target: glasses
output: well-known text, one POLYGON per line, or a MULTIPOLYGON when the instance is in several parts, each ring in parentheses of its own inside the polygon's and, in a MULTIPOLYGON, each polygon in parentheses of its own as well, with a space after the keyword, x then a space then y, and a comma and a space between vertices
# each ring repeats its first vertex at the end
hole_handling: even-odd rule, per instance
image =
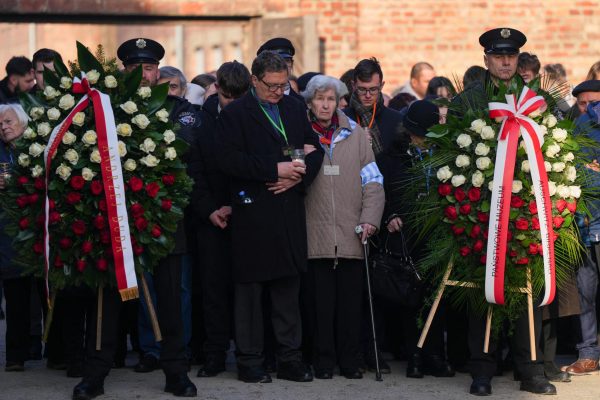
POLYGON ((373 96, 378 94, 381 90, 381 87, 379 86, 369 88, 359 87, 357 85, 356 90, 356 92, 360 95, 366 95, 368 91, 368 93, 373 96))
POLYGON ((289 82, 284 84, 272 84, 265 82, 262 78, 260 79, 259 79, 267 88, 269 92, 275 92, 279 90, 284 91, 289 90, 290 86, 289 82))

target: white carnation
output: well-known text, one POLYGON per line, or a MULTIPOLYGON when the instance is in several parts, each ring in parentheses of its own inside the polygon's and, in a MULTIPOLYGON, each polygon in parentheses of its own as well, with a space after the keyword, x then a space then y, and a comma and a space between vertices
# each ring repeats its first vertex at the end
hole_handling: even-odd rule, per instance
POLYGON ((487 156, 490 150, 490 147, 483 143, 478 143, 475 149, 475 154, 479 156, 487 156))
POLYGON ((37 135, 41 137, 44 137, 51 133, 51 128, 49 124, 45 122, 43 122, 37 125, 37 135))
POLYGON ((563 172, 566 166, 564 162, 556 162, 552 164, 552 171, 555 172, 563 172))
POLYGON ((456 142, 460 148, 465 148, 469 146, 472 142, 471 136, 463 133, 464 134, 461 134, 457 137, 456 142))
POLYGON ((143 157, 138 161, 144 165, 148 167, 154 167, 158 165, 160 161, 154 156, 150 154, 149 154, 144 157, 143 157))
POLYGON ((548 128, 544 125, 538 125, 540 130, 542 134, 542 136, 546 136, 548 133, 548 128))
POLYGON ((559 184, 556 189, 557 194, 562 198, 565 199, 570 197, 570 190, 568 186, 561 184, 559 184))
POLYGON ((96 174, 96 173, 91 170, 90 168, 84 167, 82 170, 81 174, 84 180, 89 181, 91 181, 96 174))
POLYGON ((141 129, 145 129, 150 123, 149 119, 143 114, 139 114, 134 117, 131 121, 141 129))
POLYGON ((47 85, 48 86, 45 86, 43 93, 46 98, 46 99, 50 100, 60 95, 60 92, 55 89, 51 86, 47 85))
POLYGON ((76 150, 72 149, 69 149, 65 152, 64 157, 65 159, 73 165, 76 165, 79 159, 79 155, 76 150))
POLYGON ((121 158, 125 156, 127 153, 127 149, 125 143, 121 141, 118 141, 118 147, 119 155, 121 158))
POLYGON ((72 85, 72 80, 70 77, 63 76, 60 80, 60 84, 59 86, 64 89, 70 89, 72 85))
POLYGON ((480 171, 476 171, 472 176, 472 185, 475 187, 481 187, 485 181, 483 173, 480 171))
POLYGON ((32 107, 29 113, 30 116, 34 121, 38 119, 42 116, 44 115, 44 108, 40 107, 32 107))
POLYGON ((101 161, 101 156, 99 150, 96 148, 95 147, 90 155, 90 161, 96 163, 100 163, 101 161))
POLYGON ((550 162, 546 161, 544 161, 544 164, 546 172, 550 172, 552 169, 552 164, 550 162))
POLYGON ((529 173, 530 171, 530 164, 528 160, 523 160, 521 164, 521 170, 526 173, 529 173))
POLYGON ((545 116, 542 121, 542 124, 550 128, 554 127, 557 123, 557 120, 555 116, 551 114, 549 114, 545 116))
POLYGON ((552 136, 554 139, 555 140, 560 143, 565 141, 568 135, 567 131, 565 129, 559 128, 557 128, 552 130, 552 136))
POLYGON ((565 171, 565 176, 568 181, 573 182, 576 180, 577 175, 577 171, 575 167, 573 166, 568 166, 565 171))
POLYGON ((73 117, 73 121, 72 119, 73 124, 74 124, 78 126, 82 126, 84 124, 85 120, 85 114, 82 112, 77 112, 73 117))
POLYGON ((571 197, 575 198, 579 198, 581 195, 581 190, 580 186, 569 186, 570 196, 571 197))
POLYGON ((171 130, 166 130, 163 134, 163 139, 165 142, 165 143, 169 144, 176 140, 176 136, 175 133, 171 130))
POLYGON ((478 159, 477 157, 476 164, 477 168, 481 170, 485 170, 489 168, 491 164, 491 159, 488 157, 479 157, 478 159))
POLYGON ((457 167, 462 168, 466 167, 470 165, 470 158, 466 155, 460 155, 456 157, 455 163, 457 167))
POLYGON ((158 111, 155 114, 159 121, 164 122, 164 123, 168 122, 169 114, 166 110, 166 109, 163 108, 158 111))
POLYGON ((537 108, 537 109, 529 113, 528 117, 530 118, 534 118, 539 117, 542 113, 541 109, 539 108, 537 108))
POLYGON ((150 138, 146 138, 143 143, 139 145, 140 150, 141 150, 147 153, 150 153, 154 151, 156 147, 156 143, 150 138))
POLYGON ((437 171, 437 177, 441 182, 445 182, 450 179, 453 175, 453 173, 450 169, 449 166, 444 166, 437 171))
POLYGON ((574 161, 575 157, 573 153, 571 152, 569 152, 563 156, 563 161, 568 162, 570 162, 574 161))
POLYGON ((548 188, 550 197, 555 195, 557 191, 557 187, 555 182, 551 181, 548 181, 548 188))
POLYGON ((123 166, 126 171, 130 171, 130 172, 135 170, 137 166, 137 163, 132 159, 127 159, 123 165, 123 166))
POLYGON ((60 111, 56 108, 53 107, 47 111, 47 115, 49 120, 54 121, 58 120, 60 117, 60 111))
POLYGON ((481 130, 480 135, 482 139, 486 140, 490 140, 495 138, 495 133, 492 127, 490 126, 484 126, 481 130))
POLYGON ((42 167, 38 165, 36 165, 32 168, 31 169, 31 173, 32 177, 36 178, 41 176, 42 175, 44 171, 42 167))
POLYGON ((59 177, 65 181, 70 177, 72 169, 70 167, 63 163, 62 162, 56 170, 56 173, 59 177))
POLYGON ((174 147, 168 147, 165 152, 164 155, 165 159, 172 160, 173 160, 177 157, 177 153, 174 147))
POLYGON ((472 121, 470 129, 472 130, 479 134, 481 133, 482 128, 486 126, 486 122, 485 121, 481 119, 477 119, 477 120, 472 121))
POLYGON ((62 139, 62 143, 66 145, 70 145, 74 143, 75 142, 77 138, 74 134, 69 131, 67 131, 64 135, 62 139))
POLYGON ((72 108, 75 104, 75 100, 73 96, 70 94, 66 94, 60 98, 59 103, 59 108, 63 109, 64 110, 68 110, 72 108))
POLYGON ((141 86, 143 87, 138 88, 137 93, 140 97, 144 99, 150 97, 151 95, 151 90, 150 88, 146 86, 141 86))
POLYGON ((513 180, 512 187, 512 193, 518 193, 522 190, 523 186, 521 181, 519 180, 513 180))
POLYGON ((27 127, 23 134, 23 138, 31 140, 38 136, 37 135, 33 129, 29 127, 27 127))
POLYGON ((465 176, 461 175, 456 175, 452 177, 451 182, 454 187, 457 187, 463 185, 466 181, 466 180, 465 176))
POLYGON ((125 137, 131 136, 132 132, 132 129, 130 125, 126 123, 120 123, 122 124, 118 124, 116 128, 119 135, 125 137))
POLYGON ((84 144, 88 145, 92 145, 96 144, 97 140, 97 135, 95 131, 93 130, 89 130, 84 133, 84 134, 81 139, 84 144))
POLYGON ((37 157, 44 152, 45 148, 45 146, 36 142, 37 143, 33 143, 29 146, 28 153, 33 157, 37 157))
POLYGON ((23 167, 25 167, 29 166, 30 162, 30 159, 28 155, 23 153, 21 153, 18 158, 18 164, 23 167))
POLYGON ((561 149, 559 145, 555 144, 550 144, 547 149, 545 153, 546 156, 550 158, 554 158, 559 153, 561 149))
POLYGON ((104 80, 105 86, 108 88, 113 88, 117 87, 118 83, 116 79, 113 75, 107 75, 104 80))
POLYGON ((494 184, 493 180, 489 182, 488 185, 488 189, 490 192, 493 191, 493 184, 494 184))
POLYGON ((88 71, 85 75, 87 79, 90 84, 94 84, 97 83, 100 77, 100 73, 96 70, 95 69, 88 71))
POLYGON ((128 101, 123 104, 120 105, 120 108, 128 114, 133 114, 138 111, 137 105, 132 101, 128 101))

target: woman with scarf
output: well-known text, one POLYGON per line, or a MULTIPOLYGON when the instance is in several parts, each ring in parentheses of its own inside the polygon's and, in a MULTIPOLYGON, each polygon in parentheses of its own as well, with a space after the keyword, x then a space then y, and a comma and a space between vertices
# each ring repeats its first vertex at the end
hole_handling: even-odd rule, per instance
POLYGON ((309 334, 312 341, 312 358, 316 378, 331 379, 336 362, 340 369, 340 374, 350 379, 360 379, 362 375, 359 368, 362 297, 364 281, 364 254, 361 242, 377 232, 384 207, 383 179, 376 164, 373 152, 363 129, 337 109, 344 85, 338 80, 328 76, 318 75, 311 79, 303 93, 308 106, 308 117, 325 153, 321 171, 308 190, 305 203, 306 207, 309 261, 304 295, 309 334), (360 237, 356 237, 355 228, 360 225, 363 231, 360 237))

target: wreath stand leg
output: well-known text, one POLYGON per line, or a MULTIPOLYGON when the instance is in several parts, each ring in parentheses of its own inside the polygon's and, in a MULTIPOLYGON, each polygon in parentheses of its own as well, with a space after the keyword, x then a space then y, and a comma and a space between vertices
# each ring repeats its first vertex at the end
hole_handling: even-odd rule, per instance
POLYGON ((49 332, 51 325, 53 317, 54 308, 56 297, 56 292, 52 293, 52 294, 48 304, 48 311, 45 322, 44 327, 44 332, 43 337, 42 339, 44 343, 47 343, 48 341, 49 332))
POLYGON ((98 286, 98 293, 97 314, 96 337, 96 350, 99 351, 101 350, 102 334, 103 307, 103 285, 98 286))
POLYGON ((442 279, 441 286, 436 297, 429 313, 424 327, 418 342, 417 347, 422 349, 433 319, 436 313, 443 294, 453 267, 453 263, 451 260, 448 265, 447 269, 442 279))
POLYGON ((527 285, 526 292, 527 290, 528 312, 529 326, 530 346, 531 360, 536 362, 536 352, 535 333, 533 309, 532 285, 531 282, 531 268, 527 268, 527 285))
POLYGON ((162 341, 162 336, 156 314, 153 304, 152 299, 150 295, 147 283, 143 274, 144 273, 140 274, 140 278, 144 295, 148 309, 148 311, 150 318, 155 338, 156 341, 158 342, 162 341))
POLYGON ((491 327, 492 316, 493 310, 491 306, 488 307, 486 322, 485 336, 484 343, 484 347, 483 352, 487 354, 489 351, 489 343, 490 339, 491 327))

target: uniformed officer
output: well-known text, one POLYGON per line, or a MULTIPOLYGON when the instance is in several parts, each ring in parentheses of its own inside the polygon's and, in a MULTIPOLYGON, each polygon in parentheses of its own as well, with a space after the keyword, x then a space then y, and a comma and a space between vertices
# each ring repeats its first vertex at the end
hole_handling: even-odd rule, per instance
MULTIPOLYGON (((486 32, 480 36, 479 41, 484 49, 484 62, 487 69, 487 82, 497 86, 499 82, 509 83, 516 75, 518 56, 521 47, 525 44, 527 39, 523 33, 513 28, 497 28, 486 32)), ((538 357, 537 361, 532 361, 529 345, 529 328, 527 311, 523 313, 515 322, 513 334, 511 338, 511 349, 515 366, 515 376, 521 379, 520 390, 541 394, 556 394, 556 389, 544 375, 543 358, 538 357)), ((497 343, 491 339, 488 353, 483 353, 485 332, 485 317, 471 314, 469 318, 468 344, 471 355, 470 366, 473 381, 470 388, 470 393, 476 395, 491 395, 491 380, 497 369, 496 354, 497 343)), ((484 87, 479 84, 474 87, 466 90, 459 97, 464 101, 464 95, 469 96, 471 105, 475 107, 487 107, 487 97, 484 87)), ((541 354, 539 343, 541 328, 541 311, 540 307, 534 307, 534 319, 536 354, 541 354)))
MULTIPOLYGON (((257 51, 257 56, 264 51, 273 51, 282 57, 288 66, 288 75, 291 76, 293 72, 295 49, 290 39, 278 37, 279 38, 272 38, 261 45, 257 51)), ((289 95, 305 104, 304 98, 289 87, 283 94, 289 95)))
MULTIPOLYGON (((181 308, 181 278, 182 256, 186 251, 185 234, 180 223, 175 239, 176 245, 172 253, 160 261, 153 273, 153 288, 156 293, 158 319, 163 337, 160 352, 160 364, 166 376, 166 383, 164 391, 180 397, 196 397, 197 389, 187 376, 188 364, 186 356, 181 308)), ((110 370, 116 345, 118 315, 121 307, 121 299, 116 290, 105 290, 103 298, 103 309, 106 316, 103 320, 101 350, 96 350, 96 316, 91 316, 92 326, 88 327, 87 354, 82 381, 73 390, 73 400, 88 400, 104 393, 103 383, 110 370)), ((159 78, 158 64, 164 53, 164 48, 154 40, 143 38, 137 38, 126 41, 119 47, 117 54, 127 71, 132 71, 140 65, 142 70, 142 86, 155 86, 159 78)), ((178 122, 182 127, 177 134, 184 139, 193 134, 194 130, 201 123, 194 108, 187 107, 187 100, 175 97, 169 97, 168 101, 174 102, 170 118, 174 122, 178 122)))

